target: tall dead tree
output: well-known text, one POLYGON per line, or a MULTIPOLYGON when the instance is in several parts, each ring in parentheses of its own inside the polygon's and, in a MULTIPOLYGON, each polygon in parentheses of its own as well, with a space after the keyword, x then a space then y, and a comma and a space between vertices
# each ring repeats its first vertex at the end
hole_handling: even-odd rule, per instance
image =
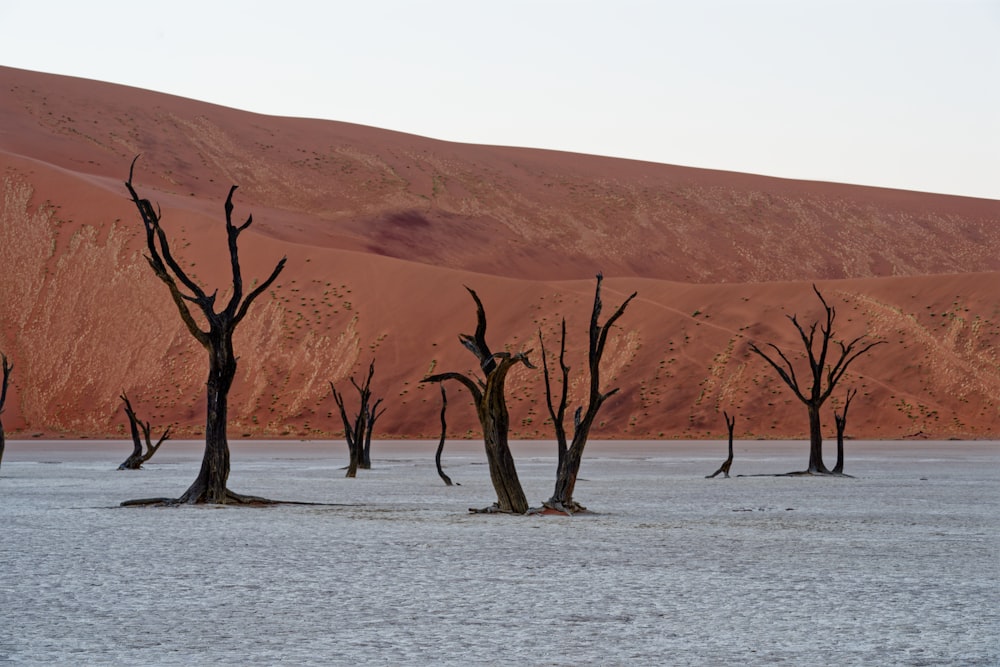
POLYGON ((125 392, 123 392, 120 397, 124 403, 124 407, 130 426, 130 431, 133 442, 133 451, 130 455, 117 469, 122 470, 137 470, 154 455, 161 445, 169 438, 170 427, 165 430, 155 445, 151 442, 151 427, 149 422, 143 422, 137 417, 125 392), (145 452, 139 434, 140 428, 145 440, 145 452))
POLYGON ((847 393, 843 409, 841 413, 834 412, 837 437, 837 460, 832 472, 834 475, 843 475, 844 461, 844 441, 846 426, 848 409, 852 399, 857 393, 857 389, 849 389, 847 393))
POLYGON ((126 187, 141 218, 146 232, 147 252, 146 259, 156 276, 166 285, 184 323, 191 334, 205 349, 208 355, 206 442, 201 468, 196 479, 183 495, 176 499, 157 498, 128 501, 123 504, 180 503, 234 503, 267 502, 260 498, 237 494, 226 488, 230 469, 230 452, 227 438, 228 396, 237 368, 237 360, 233 346, 233 334, 255 300, 269 288, 284 268, 286 257, 280 260, 267 278, 247 294, 244 289, 238 249, 238 237, 252 224, 252 215, 240 226, 232 223, 234 185, 230 188, 224 207, 229 259, 232 275, 231 295, 223 308, 216 310, 217 290, 209 294, 189 277, 172 255, 167 236, 160 223, 160 212, 146 199, 140 198, 132 184, 134 166, 138 156, 132 162, 126 187), (202 329, 188 304, 194 304, 208 326, 202 329))
MULTIPOLYGON (((2 380, 0 380, 0 417, 2 417, 7 396, 10 377, 13 369, 13 365, 4 354, 0 354, 0 369, 2 369, 2 380)), ((0 464, 2 464, 2 460, 5 448, 5 434, 2 422, 0 418, 0 464)))
POLYGON ((459 372, 450 372, 432 375, 421 379, 425 383, 455 380, 467 388, 473 399, 482 429, 491 480, 497 495, 497 501, 493 506, 482 511, 524 514, 530 509, 518 477, 508 441, 509 427, 509 416, 505 398, 505 381, 510 370, 519 363, 534 369, 528 358, 530 350, 514 354, 491 351, 485 339, 487 323, 483 304, 474 290, 466 287, 477 305, 477 324, 475 335, 459 334, 460 341, 478 360, 485 379, 473 379, 459 372))
POLYGON ((440 414, 441 428, 441 434, 435 456, 435 461, 438 474, 447 486, 451 486, 453 483, 451 479, 443 470, 441 460, 446 438, 447 427, 446 418, 447 400, 446 391, 443 383, 439 383, 442 401, 442 405, 440 414))
POLYGON ((370 450, 374 426, 378 418, 384 413, 385 409, 378 409, 384 399, 380 398, 373 403, 371 401, 371 383, 374 373, 374 360, 371 361, 365 382, 359 386, 353 376, 349 380, 359 394, 359 408, 353 420, 348 417, 343 397, 336 389, 331 381, 330 385, 333 397, 338 407, 344 427, 349 453, 349 462, 346 477, 355 478, 358 468, 367 469, 371 468, 370 450))
POLYGON ((561 390, 557 406, 553 401, 552 388, 544 341, 540 331, 539 338, 541 346, 547 405, 554 427, 558 447, 557 466, 557 476, 553 496, 542 505, 554 510, 571 514, 586 509, 572 498, 584 450, 588 440, 590 431, 598 413, 606 400, 617 393, 619 389, 615 388, 603 393, 600 388, 600 366, 610 329, 623 314, 629 303, 637 296, 634 291, 602 326, 599 322, 602 309, 601 290, 603 275, 598 273, 589 328, 589 350, 588 355, 589 389, 586 411, 581 404, 574 413, 572 441, 568 444, 565 420, 568 398, 569 373, 570 369, 565 360, 566 338, 566 322, 562 319, 559 364, 561 375, 561 390))
POLYGON ((792 390, 794 394, 806 407, 808 411, 810 447, 807 474, 830 474, 823 461, 820 410, 852 362, 885 341, 865 341, 867 334, 863 334, 846 343, 833 340, 836 311, 829 305, 814 284, 813 289, 823 306, 825 315, 822 325, 818 320, 806 329, 799 322, 796 315, 788 316, 799 335, 805 348, 808 364, 808 386, 801 384, 794 366, 784 352, 772 343, 767 344, 778 357, 773 357, 759 348, 756 344, 750 343, 749 348, 764 359, 792 390), (835 342, 838 349, 828 362, 828 357, 831 353, 831 342, 835 342), (820 334, 817 341, 817 326, 820 334))
POLYGON ((728 456, 719 469, 705 478, 709 479, 714 478, 720 473, 724 474, 725 478, 730 478, 729 472, 734 458, 733 445, 734 436, 735 416, 731 417, 725 412, 723 412, 727 426, 728 434, 728 456))

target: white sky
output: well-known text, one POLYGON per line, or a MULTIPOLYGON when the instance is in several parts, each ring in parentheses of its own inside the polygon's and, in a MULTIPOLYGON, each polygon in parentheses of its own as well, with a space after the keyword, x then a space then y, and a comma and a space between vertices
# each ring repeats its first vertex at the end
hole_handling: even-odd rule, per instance
POLYGON ((341 120, 455 141, 548 148, 796 178, 836 181, 1000 199, 1000 0, 505 0, 499 3, 482 0, 223 1, 0 0, 0 61, 2 65, 121 83, 263 113, 341 120))

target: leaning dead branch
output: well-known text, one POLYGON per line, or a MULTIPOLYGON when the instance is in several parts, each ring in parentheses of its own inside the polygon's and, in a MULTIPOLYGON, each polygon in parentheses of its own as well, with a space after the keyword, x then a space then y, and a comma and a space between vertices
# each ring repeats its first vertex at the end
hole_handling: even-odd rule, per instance
POLYGON ((719 469, 710 475, 706 476, 707 479, 711 479, 722 473, 727 478, 731 477, 729 473, 734 458, 733 447, 735 416, 731 417, 724 411, 723 413, 727 425, 728 435, 728 456, 719 469))
POLYGON ((154 446, 151 440, 151 430, 150 423, 139 420, 133 409, 127 394, 123 391, 120 397, 124 403, 124 407, 130 426, 130 431, 134 446, 133 451, 130 455, 117 469, 122 470, 137 470, 154 455, 159 448, 169 437, 170 429, 168 426, 154 446), (145 452, 139 434, 140 428, 145 440, 145 452))
POLYGON ((436 450, 435 461, 438 474, 447 486, 451 486, 453 483, 451 479, 443 470, 441 459, 446 439, 447 426, 446 419, 447 400, 446 391, 443 383, 439 383, 439 385, 442 401, 442 405, 440 414, 441 428, 441 436, 436 450))

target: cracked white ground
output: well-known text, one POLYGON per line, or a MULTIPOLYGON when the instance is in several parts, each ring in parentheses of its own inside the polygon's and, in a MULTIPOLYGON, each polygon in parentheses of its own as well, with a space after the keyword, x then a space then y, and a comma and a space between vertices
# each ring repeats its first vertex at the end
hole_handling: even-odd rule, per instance
MULTIPOLYGON (((757 477, 705 480, 725 458, 725 442, 592 442, 588 447, 575 496, 594 513, 572 517, 469 515, 467 508, 488 506, 494 499, 480 443, 450 440, 444 452, 445 471, 462 486, 445 487, 435 472, 432 442, 375 442, 372 469, 345 480, 346 446, 341 442, 233 442, 231 489, 274 499, 332 503, 328 506, 120 508, 120 501, 139 497, 180 495, 196 477, 202 445, 168 441, 142 471, 116 471, 132 447, 123 441, 9 441, 0 474, 0 664, 205 665, 283 664, 492 665, 1000 665, 1000 449, 995 442, 849 442, 846 469, 855 479, 757 477)), ((808 450, 803 442, 737 441, 732 474, 780 473, 805 468, 808 450)), ((523 486, 533 505, 550 496, 554 479, 554 444, 533 442, 512 445, 523 486)))

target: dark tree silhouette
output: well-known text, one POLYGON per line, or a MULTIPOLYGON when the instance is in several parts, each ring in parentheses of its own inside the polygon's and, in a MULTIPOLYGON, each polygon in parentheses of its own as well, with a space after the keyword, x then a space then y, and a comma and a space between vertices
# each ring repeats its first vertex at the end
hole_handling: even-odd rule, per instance
POLYGON ((731 417, 725 412, 723 412, 727 426, 728 434, 728 456, 721 466, 712 474, 705 477, 708 479, 714 478, 720 473, 724 474, 725 478, 731 477, 729 473, 734 458, 733 447, 735 416, 731 417))
POLYGON ((487 323, 483 305, 475 291, 466 287, 477 305, 477 327, 474 335, 460 334, 460 341, 478 360, 486 379, 474 380, 462 373, 450 372, 432 375, 421 379, 424 383, 454 380, 466 387, 472 396, 483 432, 484 442, 491 479, 497 495, 497 502, 491 507, 475 511, 525 514, 529 509, 508 444, 509 416, 505 398, 505 380, 511 369, 518 364, 534 369, 528 358, 531 350, 514 354, 503 352, 491 352, 485 339, 487 323))
POLYGON ((849 389, 847 393, 843 409, 841 413, 834 412, 837 437, 837 460, 832 472, 834 475, 843 475, 844 461, 844 438, 846 426, 848 409, 852 399, 857 393, 857 389, 849 389))
POLYGON ((286 257, 280 260, 267 278, 246 295, 244 289, 237 242, 240 234, 252 224, 252 216, 239 226, 232 223, 232 198, 237 186, 230 188, 225 204, 226 229, 232 277, 231 295, 222 310, 216 310, 217 291, 208 293, 188 276, 172 255, 167 236, 160 224, 160 212, 146 199, 140 198, 132 184, 134 166, 138 156, 132 162, 126 187, 140 215, 145 229, 148 253, 146 259, 156 275, 167 287, 183 321, 191 334, 208 352, 206 445, 200 471, 196 479, 183 495, 176 499, 155 498, 126 501, 125 505, 164 503, 248 503, 270 502, 261 498, 237 494, 226 488, 230 469, 230 452, 227 438, 228 396, 237 368, 237 360, 233 346, 233 334, 255 300, 269 288, 284 268, 286 257), (199 325, 188 303, 195 305, 207 324, 206 330, 199 325))
POLYGON ((572 440, 568 444, 565 423, 570 369, 565 360, 566 334, 565 317, 562 321, 559 360, 561 379, 561 388, 558 406, 553 403, 552 387, 543 336, 539 330, 547 405, 554 427, 558 447, 557 476, 553 496, 542 505, 554 510, 570 514, 586 509, 574 500, 573 496, 583 453, 589 437, 589 433, 599 411, 606 400, 618 392, 618 387, 602 393, 600 386, 600 364, 606 344, 609 330, 623 314, 628 305, 638 294, 634 291, 602 326, 599 321, 603 305, 601 299, 602 274, 598 273, 589 329, 589 351, 588 355, 589 389, 586 411, 580 406, 575 410, 572 440))
POLYGON ((141 468, 143 463, 149 460, 169 437, 170 427, 166 429, 154 446, 151 441, 151 428, 149 422, 143 422, 137 418, 127 395, 124 391, 120 397, 124 403, 124 408, 129 421, 134 448, 131 454, 117 469, 122 470, 136 470, 141 468), (145 440, 145 453, 143 449, 143 445, 140 439, 140 428, 145 440))
POLYGON ((447 486, 451 486, 453 483, 450 477, 443 471, 441 459, 446 439, 446 433, 447 429, 446 418, 447 400, 446 391, 443 383, 439 383, 440 393, 441 391, 442 404, 440 416, 441 424, 441 436, 436 450, 435 461, 438 474, 447 486))
MULTIPOLYGON (((2 369, 2 380, 0 380, 0 417, 2 417, 7 396, 10 377, 13 369, 13 364, 10 363, 6 355, 0 353, 0 369, 2 369)), ((5 448, 5 434, 2 422, 0 418, 0 464, 2 464, 2 460, 5 448)))
POLYGON ((792 390, 794 394, 807 408, 809 423, 810 451, 807 474, 830 474, 823 461, 820 410, 852 362, 885 341, 865 341, 867 334, 863 334, 846 343, 834 341, 839 349, 832 354, 837 358, 828 363, 836 313, 834 308, 829 305, 814 284, 813 289, 823 306, 825 314, 823 323, 815 322, 806 329, 799 322, 796 315, 788 316, 798 333, 805 348, 809 367, 808 386, 801 384, 793 365, 784 352, 772 343, 767 344, 777 354, 777 359, 764 352, 755 343, 750 343, 749 348, 764 359, 792 390), (817 326, 820 334, 817 341, 817 326))
POLYGON ((359 407, 353 422, 348 416, 342 394, 337 391, 331 381, 330 385, 333 397, 339 409, 344 428, 349 451, 349 462, 346 477, 355 478, 358 468, 367 469, 371 468, 370 452, 373 430, 377 419, 384 413, 385 409, 379 410, 383 399, 379 398, 372 404, 371 399, 371 383, 374 373, 374 360, 371 361, 365 382, 359 386, 352 375, 350 381, 359 394, 359 407))

